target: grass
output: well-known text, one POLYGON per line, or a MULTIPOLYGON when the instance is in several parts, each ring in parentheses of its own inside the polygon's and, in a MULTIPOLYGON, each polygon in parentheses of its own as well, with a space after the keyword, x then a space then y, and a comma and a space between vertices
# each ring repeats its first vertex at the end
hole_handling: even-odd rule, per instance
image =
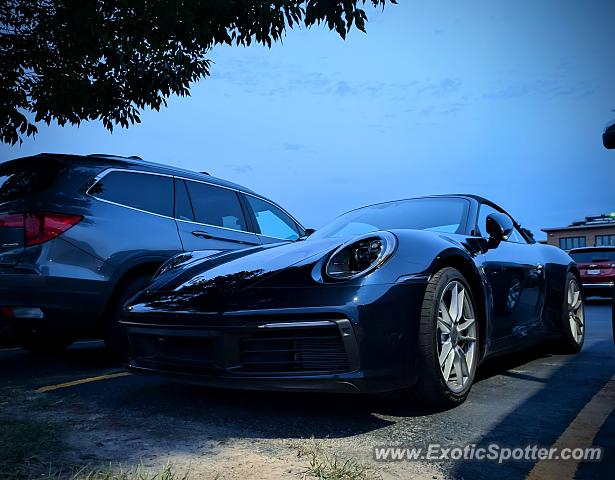
POLYGON ((15 387, 0 388, 0 478, 30 478, 38 474, 48 471, 50 464, 56 461, 64 446, 63 440, 65 429, 61 424, 53 421, 33 419, 28 412, 48 409, 59 402, 51 397, 46 397, 15 387))
POLYGON ((6 421, 0 417, 0 479, 29 479, 34 478, 46 480, 189 480, 189 472, 179 474, 175 472, 172 465, 168 464, 156 471, 148 469, 141 465, 131 468, 119 466, 115 468, 111 465, 105 468, 98 468, 86 466, 67 468, 57 466, 57 462, 50 460, 61 452, 63 443, 57 435, 57 426, 48 425, 25 421, 6 421))
POLYGON ((0 478, 31 478, 35 472, 39 473, 45 471, 59 453, 63 445, 62 436, 62 429, 58 424, 27 419, 15 419, 0 417, 0 478))
POLYGON ((179 474, 174 471, 172 464, 169 463, 161 469, 157 471, 148 470, 144 466, 140 465, 136 467, 127 469, 120 466, 116 468, 110 466, 104 469, 84 467, 66 473, 59 471, 44 477, 47 480, 57 480, 66 478, 72 480, 188 480, 190 473, 179 474))
POLYGON ((38 420, 29 416, 27 412, 44 410, 64 401, 48 396, 28 392, 18 388, 1 388, 0 393, 0 454, 0 479, 19 480, 24 479, 65 480, 188 480, 189 473, 177 474, 170 463, 158 470, 147 469, 142 465, 130 468, 109 465, 106 469, 87 466, 63 466, 61 458, 62 451, 65 447, 64 437, 66 430, 61 423, 44 420, 38 420))
POLYGON ((59 466, 58 458, 64 446, 63 437, 63 429, 60 425, 50 422, 41 422, 30 420, 11 420, 0 416, 0 479, 29 479, 34 478, 48 480, 188 480, 189 473, 177 474, 170 463, 166 465, 161 469, 156 471, 149 470, 141 465, 131 468, 118 467, 96 468, 85 466, 68 468, 59 466))
POLYGON ((294 446, 298 452, 298 456, 306 459, 309 464, 309 473, 316 478, 324 480, 365 480, 378 478, 378 475, 369 467, 354 459, 342 459, 338 455, 327 450, 323 441, 318 442, 313 439, 308 445, 302 444, 298 444, 294 446))

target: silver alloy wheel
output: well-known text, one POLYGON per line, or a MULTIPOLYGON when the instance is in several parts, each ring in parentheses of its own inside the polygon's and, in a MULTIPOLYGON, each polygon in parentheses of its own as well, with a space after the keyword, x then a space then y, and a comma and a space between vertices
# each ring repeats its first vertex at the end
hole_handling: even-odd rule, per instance
POLYGON ((442 375, 449 389, 456 393, 462 392, 468 383, 476 361, 476 334, 477 330, 473 306, 470 297, 466 295, 466 287, 458 281, 452 280, 444 289, 439 302, 437 325, 437 335, 439 362, 442 375))
POLYGON ((584 334, 584 314, 583 301, 580 288, 576 280, 570 280, 567 291, 567 297, 568 317, 571 333, 574 340, 578 345, 582 342, 584 334))

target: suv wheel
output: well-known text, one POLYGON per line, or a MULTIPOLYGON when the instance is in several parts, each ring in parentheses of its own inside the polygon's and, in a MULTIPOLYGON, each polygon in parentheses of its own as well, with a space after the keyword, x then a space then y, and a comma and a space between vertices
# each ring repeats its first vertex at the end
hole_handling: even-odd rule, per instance
POLYGON ((140 275, 142 276, 133 277, 122 283, 118 288, 115 296, 111 299, 104 322, 103 329, 103 337, 108 351, 117 359, 124 360, 128 358, 130 349, 126 332, 124 327, 119 323, 121 316, 121 310, 124 304, 134 295, 145 288, 151 280, 151 275, 140 275))

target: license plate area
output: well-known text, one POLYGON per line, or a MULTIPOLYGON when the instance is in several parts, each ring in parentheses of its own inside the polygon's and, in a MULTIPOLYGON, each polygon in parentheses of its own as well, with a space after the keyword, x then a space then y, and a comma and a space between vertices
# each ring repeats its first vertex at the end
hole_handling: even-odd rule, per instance
POLYGON ((600 275, 601 273, 601 269, 588 269, 587 271, 587 275, 600 275))

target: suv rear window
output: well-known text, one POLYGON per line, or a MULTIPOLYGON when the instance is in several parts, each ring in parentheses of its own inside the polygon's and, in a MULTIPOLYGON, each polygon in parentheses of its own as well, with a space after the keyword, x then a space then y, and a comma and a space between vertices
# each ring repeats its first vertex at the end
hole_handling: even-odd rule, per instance
POLYGON ((32 195, 42 193, 52 185, 60 173, 67 165, 55 160, 42 158, 28 158, 26 159, 13 160, 0 164, 0 203, 16 200, 32 195))
POLYGON ((578 263, 587 263, 603 261, 611 261, 615 262, 615 249, 610 250, 596 250, 580 252, 570 252, 569 255, 578 263))
POLYGON ((111 171, 89 189, 89 194, 101 199, 148 212, 169 216, 173 216, 173 178, 155 174, 118 171, 111 171))

